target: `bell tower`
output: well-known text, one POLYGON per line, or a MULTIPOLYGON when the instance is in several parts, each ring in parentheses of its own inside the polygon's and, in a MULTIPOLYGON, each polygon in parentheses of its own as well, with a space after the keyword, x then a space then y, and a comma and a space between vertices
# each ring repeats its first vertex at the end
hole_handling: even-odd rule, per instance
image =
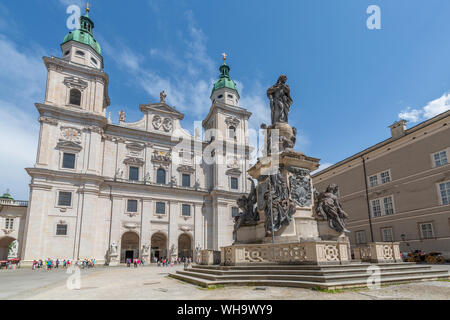
POLYGON ((249 166, 248 119, 252 114, 239 105, 240 96, 235 83, 230 76, 230 67, 226 62, 226 54, 223 54, 223 62, 219 69, 219 79, 215 82, 210 96, 212 104, 209 113, 202 123, 205 134, 206 146, 204 150, 204 158, 208 158, 206 165, 206 175, 207 187, 210 191, 210 200, 207 205, 209 224, 211 228, 208 232, 207 248, 216 250, 233 242, 233 232, 234 218, 237 208, 236 200, 251 189, 247 173, 249 166))
POLYGON ((80 17, 80 25, 79 29, 69 32, 65 37, 61 45, 62 54, 61 58, 51 57, 44 57, 43 59, 48 71, 47 80, 47 86, 44 104, 51 105, 78 112, 82 111, 96 114, 104 117, 106 112, 107 107, 110 103, 108 95, 108 75, 103 72, 103 60, 100 46, 93 36, 94 23, 89 16, 89 6, 87 6, 85 14, 80 17))

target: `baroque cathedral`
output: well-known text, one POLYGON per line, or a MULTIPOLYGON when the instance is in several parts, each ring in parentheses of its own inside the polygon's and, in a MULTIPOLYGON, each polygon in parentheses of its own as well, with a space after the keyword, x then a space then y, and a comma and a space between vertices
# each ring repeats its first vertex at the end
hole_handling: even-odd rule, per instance
POLYGON ((75 259, 94 258, 99 262, 110 262, 111 252, 117 253, 117 261, 123 262, 128 258, 153 259, 167 257, 194 257, 202 249, 216 250, 233 243, 234 218, 240 213, 235 201, 250 190, 247 172, 249 165, 248 120, 252 113, 239 106, 239 92, 229 74, 230 68, 224 61, 220 68, 220 76, 212 88, 210 109, 202 123, 202 130, 196 130, 194 136, 180 126, 184 115, 165 102, 166 94, 162 91, 159 102, 138 105, 143 118, 136 122, 127 122, 123 110, 118 124, 114 124, 106 116, 110 100, 108 93, 108 76, 103 70, 102 50, 93 35, 94 24, 87 11, 80 19, 80 28, 68 33, 61 45, 62 57, 43 57, 48 73, 44 102, 35 104, 39 113, 40 131, 36 163, 34 167, 26 169, 31 178, 29 203, 20 251, 24 263, 43 258, 75 259))

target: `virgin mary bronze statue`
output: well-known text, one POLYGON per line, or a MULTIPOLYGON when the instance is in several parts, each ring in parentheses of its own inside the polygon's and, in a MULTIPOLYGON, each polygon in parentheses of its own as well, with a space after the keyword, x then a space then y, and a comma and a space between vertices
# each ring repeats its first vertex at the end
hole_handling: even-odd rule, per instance
POLYGON ((289 111, 293 101, 290 95, 290 90, 289 85, 286 84, 287 78, 285 75, 281 75, 275 84, 267 90, 267 95, 270 101, 271 113, 271 119, 272 125, 278 122, 283 122, 288 123, 288 119, 289 111))

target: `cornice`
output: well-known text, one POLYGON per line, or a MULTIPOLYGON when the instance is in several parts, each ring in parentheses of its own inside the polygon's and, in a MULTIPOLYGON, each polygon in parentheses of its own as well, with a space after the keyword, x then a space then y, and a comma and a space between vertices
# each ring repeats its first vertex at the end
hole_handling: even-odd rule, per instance
POLYGON ((40 121, 44 121, 44 120, 48 122, 50 118, 57 119, 53 121, 64 120, 64 117, 68 117, 78 119, 83 124, 88 126, 91 125, 98 125, 101 129, 105 127, 107 123, 107 119, 103 116, 95 113, 79 110, 74 108, 66 107, 60 107, 52 105, 39 103, 34 103, 37 109, 41 116, 40 121))

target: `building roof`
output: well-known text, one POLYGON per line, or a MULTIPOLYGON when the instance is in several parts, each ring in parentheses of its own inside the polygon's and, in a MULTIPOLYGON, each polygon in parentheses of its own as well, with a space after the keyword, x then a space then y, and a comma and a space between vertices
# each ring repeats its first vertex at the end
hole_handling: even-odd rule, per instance
POLYGON ((220 72, 220 76, 218 80, 215 83, 212 90, 211 95, 217 90, 223 88, 227 88, 233 90, 234 90, 239 94, 235 83, 231 78, 229 75, 230 67, 224 62, 219 68, 220 72))
POLYGON ((440 120, 450 116, 450 110, 442 113, 434 117, 420 123, 406 130, 404 135, 399 138, 395 138, 391 137, 381 142, 363 150, 355 154, 340 161, 335 164, 312 175, 312 177, 315 177, 330 171, 339 167, 344 164, 361 157, 371 152, 381 148, 387 145, 392 142, 402 138, 411 134, 440 120))
POLYGON ((88 11, 86 14, 80 17, 80 28, 74 31, 70 31, 65 37, 62 44, 64 44, 70 41, 74 41, 85 44, 89 46, 95 50, 101 56, 101 47, 95 39, 93 35, 94 24, 92 20, 88 17, 88 11))
POLYGON ((0 195, 0 199, 13 200, 14 200, 12 196, 10 194, 8 190, 1 196, 0 195))

